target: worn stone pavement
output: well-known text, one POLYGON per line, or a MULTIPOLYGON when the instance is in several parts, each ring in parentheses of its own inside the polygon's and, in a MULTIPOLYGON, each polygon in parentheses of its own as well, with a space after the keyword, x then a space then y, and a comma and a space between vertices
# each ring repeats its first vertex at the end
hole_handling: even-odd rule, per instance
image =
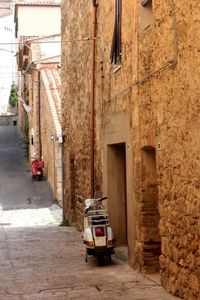
POLYGON ((59 227, 62 217, 62 209, 55 203, 49 186, 46 181, 32 182, 29 168, 24 156, 23 140, 19 131, 16 127, 0 128, 0 244, 0 300, 36 300, 95 299, 117 299, 152 300, 170 300, 177 299, 169 294, 157 283, 132 270, 125 262, 114 256, 112 264, 98 267, 95 259, 90 256, 87 264, 84 260, 85 253, 81 238, 81 233, 70 227, 59 227))
POLYGON ((81 242, 81 235, 72 228, 68 227, 63 228, 58 226, 59 220, 52 213, 51 209, 27 210, 22 211, 24 217, 24 224, 20 223, 20 227, 16 227, 19 213, 15 211, 10 212, 3 216, 5 224, 11 224, 1 226, 0 235, 0 300, 53 300, 76 299, 124 299, 147 300, 168 300, 177 299, 170 295, 160 286, 156 283, 146 278, 142 275, 134 271, 124 262, 114 257, 112 265, 106 265, 103 267, 98 267, 95 259, 90 257, 87 264, 84 260, 84 248, 81 242), (34 220, 31 227, 30 217, 34 220), (37 218, 39 213, 41 219, 37 218))

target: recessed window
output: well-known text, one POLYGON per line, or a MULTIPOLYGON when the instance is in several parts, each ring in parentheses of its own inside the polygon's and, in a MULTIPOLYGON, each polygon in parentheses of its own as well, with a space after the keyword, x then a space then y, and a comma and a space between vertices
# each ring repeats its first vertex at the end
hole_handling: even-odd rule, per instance
POLYGON ((122 13, 121 12, 122 8, 122 4, 121 0, 115 0, 115 16, 114 27, 112 43, 110 57, 110 63, 116 64, 120 65, 121 61, 121 17, 122 13))
POLYGON ((141 3, 140 8, 140 26, 141 30, 143 30, 147 28, 152 24, 153 18, 153 17, 152 0, 140 0, 141 3))
POLYGON ((152 0, 143 0, 141 1, 142 5, 142 6, 146 7, 152 5, 152 0))

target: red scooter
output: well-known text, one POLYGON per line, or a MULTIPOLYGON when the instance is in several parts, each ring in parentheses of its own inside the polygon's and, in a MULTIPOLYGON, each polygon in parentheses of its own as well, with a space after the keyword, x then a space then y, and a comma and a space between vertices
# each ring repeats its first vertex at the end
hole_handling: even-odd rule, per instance
POLYGON ((35 157, 34 158, 31 165, 32 173, 32 178, 38 181, 42 179, 43 177, 44 161, 41 159, 39 159, 35 157))

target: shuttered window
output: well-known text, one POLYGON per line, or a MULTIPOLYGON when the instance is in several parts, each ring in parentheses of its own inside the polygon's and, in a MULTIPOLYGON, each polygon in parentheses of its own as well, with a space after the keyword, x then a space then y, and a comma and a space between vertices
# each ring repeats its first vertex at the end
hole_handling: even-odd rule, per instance
POLYGON ((139 0, 141 5, 140 6, 140 28, 141 30, 145 30, 152 24, 153 20, 153 8, 152 6, 153 0, 139 0))
POLYGON ((110 59, 110 63, 116 64, 120 64, 121 62, 121 20, 122 0, 115 0, 115 19, 113 35, 111 50, 110 59))

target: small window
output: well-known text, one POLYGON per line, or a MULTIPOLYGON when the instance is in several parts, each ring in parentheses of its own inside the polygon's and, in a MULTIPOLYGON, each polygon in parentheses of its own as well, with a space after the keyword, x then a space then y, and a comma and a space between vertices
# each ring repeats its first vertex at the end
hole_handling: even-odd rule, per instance
POLYGON ((111 50, 110 59, 110 63, 117 64, 119 65, 121 62, 121 10, 122 6, 121 4, 121 0, 115 0, 115 19, 113 35, 111 50))
POLYGON ((147 7, 151 5, 152 5, 152 0, 142 0, 141 4, 142 2, 142 6, 147 7))
POLYGON ((18 36, 18 17, 16 17, 15 20, 15 38, 19 37, 18 36))
POLYGON ((140 29, 143 30, 150 26, 152 24, 153 18, 152 1, 153 0, 140 0, 141 3, 140 8, 140 29))

